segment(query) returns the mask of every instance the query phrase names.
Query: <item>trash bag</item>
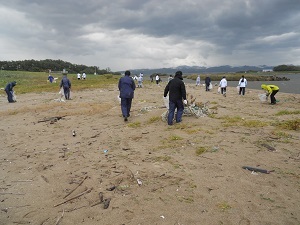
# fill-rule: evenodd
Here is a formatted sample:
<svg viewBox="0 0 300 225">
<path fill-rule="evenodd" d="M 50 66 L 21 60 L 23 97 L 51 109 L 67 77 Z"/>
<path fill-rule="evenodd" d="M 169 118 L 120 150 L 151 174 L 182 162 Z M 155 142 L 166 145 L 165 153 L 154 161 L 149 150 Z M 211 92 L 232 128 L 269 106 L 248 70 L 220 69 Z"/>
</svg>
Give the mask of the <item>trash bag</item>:
<svg viewBox="0 0 300 225">
<path fill-rule="evenodd" d="M 208 87 L 209 90 L 212 90 L 213 87 L 211 83 L 210 83 Z"/>
<path fill-rule="evenodd" d="M 221 93 L 221 87 L 219 85 L 217 92 L 220 93 Z"/>
<path fill-rule="evenodd" d="M 267 101 L 267 97 L 266 94 L 258 94 L 258 96 L 261 102 L 266 102 Z"/>
<path fill-rule="evenodd" d="M 169 97 L 167 96 L 168 97 L 163 97 L 164 104 L 167 109 L 169 109 Z"/>
</svg>

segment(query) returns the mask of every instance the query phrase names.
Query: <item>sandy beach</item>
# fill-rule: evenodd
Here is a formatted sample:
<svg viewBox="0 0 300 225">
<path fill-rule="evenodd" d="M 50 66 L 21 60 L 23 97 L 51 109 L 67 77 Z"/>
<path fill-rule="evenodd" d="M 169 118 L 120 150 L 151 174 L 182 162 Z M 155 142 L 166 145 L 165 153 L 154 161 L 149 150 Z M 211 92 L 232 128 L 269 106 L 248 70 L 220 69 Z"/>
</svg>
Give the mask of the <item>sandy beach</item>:
<svg viewBox="0 0 300 225">
<path fill-rule="evenodd" d="M 25 224 L 50 225 L 56 224 L 151 225 L 231 224 L 236 225 L 300 225 L 300 171 L 299 130 L 287 129 L 277 126 L 282 122 L 300 119 L 300 113 L 277 115 L 282 111 L 300 111 L 300 94 L 277 93 L 276 98 L 280 101 L 275 105 L 261 102 L 258 97 L 262 90 L 246 89 L 246 96 L 238 96 L 236 88 L 228 88 L 227 97 L 218 94 L 215 86 L 211 92 L 206 92 L 203 86 L 197 87 L 193 84 L 186 84 L 187 93 L 194 96 L 198 104 L 207 106 L 210 116 L 184 116 L 181 123 L 170 126 L 161 118 L 166 111 L 163 100 L 163 92 L 165 84 L 158 86 L 152 83 L 136 89 L 129 121 L 124 123 L 117 97 L 119 92 L 116 85 L 103 89 L 86 90 L 72 93 L 72 100 L 64 102 L 54 101 L 59 98 L 58 93 L 35 93 L 18 95 L 16 103 L 8 104 L 4 91 L 0 95 L 0 140 L 1 144 L 0 199 L 0 224 L 7 225 Z M 266 170 L 267 173 L 255 172 L 241 168 L 247 166 Z M 77 135 L 72 134 L 73 129 Z"/>
</svg>

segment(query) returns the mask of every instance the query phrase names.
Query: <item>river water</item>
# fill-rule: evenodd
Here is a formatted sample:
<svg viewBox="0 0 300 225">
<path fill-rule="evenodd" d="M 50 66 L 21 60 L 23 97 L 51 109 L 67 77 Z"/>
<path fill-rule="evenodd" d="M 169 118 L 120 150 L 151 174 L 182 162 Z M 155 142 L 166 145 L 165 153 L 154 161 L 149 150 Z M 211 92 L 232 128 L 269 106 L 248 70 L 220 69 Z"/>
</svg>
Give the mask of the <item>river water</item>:
<svg viewBox="0 0 300 225">
<path fill-rule="evenodd" d="M 276 85 L 281 89 L 278 91 L 286 93 L 293 93 L 300 94 L 300 74 L 283 74 L 281 75 L 276 75 L 279 77 L 285 77 L 291 79 L 288 81 L 248 81 L 248 84 L 246 88 L 255 89 L 261 89 L 261 84 L 272 84 Z M 228 81 L 228 86 L 232 87 L 236 87 L 238 83 L 238 81 Z M 185 82 L 190 83 L 195 83 L 195 81 L 188 79 L 184 79 Z M 212 81 L 212 84 L 219 83 L 219 81 Z M 203 78 L 201 81 L 202 85 L 204 82 Z M 247 75 L 245 75 L 246 80 L 247 79 Z"/>
</svg>

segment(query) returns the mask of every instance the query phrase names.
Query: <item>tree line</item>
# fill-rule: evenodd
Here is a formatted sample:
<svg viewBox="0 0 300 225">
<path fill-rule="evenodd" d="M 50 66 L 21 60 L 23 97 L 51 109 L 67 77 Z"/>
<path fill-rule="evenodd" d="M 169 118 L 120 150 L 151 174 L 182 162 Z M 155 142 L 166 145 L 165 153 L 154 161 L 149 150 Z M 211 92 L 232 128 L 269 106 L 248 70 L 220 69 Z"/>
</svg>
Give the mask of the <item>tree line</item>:
<svg viewBox="0 0 300 225">
<path fill-rule="evenodd" d="M 32 60 L 12 61 L 0 61 L 0 66 L 1 70 L 19 71 L 40 72 L 44 72 L 48 73 L 50 71 L 48 70 L 55 71 L 61 71 L 65 70 L 69 73 L 80 73 L 84 72 L 88 74 L 93 74 L 95 73 L 100 75 L 109 73 L 112 74 L 117 74 L 119 75 L 121 73 L 115 73 L 111 71 L 109 67 L 105 69 L 100 69 L 99 67 L 95 66 L 90 66 L 74 64 L 61 60 L 54 60 L 50 59 L 40 60 L 36 60 L 30 59 Z"/>
<path fill-rule="evenodd" d="M 288 65 L 280 65 L 275 67 L 274 66 L 273 71 L 300 71 L 300 66 Z"/>
</svg>

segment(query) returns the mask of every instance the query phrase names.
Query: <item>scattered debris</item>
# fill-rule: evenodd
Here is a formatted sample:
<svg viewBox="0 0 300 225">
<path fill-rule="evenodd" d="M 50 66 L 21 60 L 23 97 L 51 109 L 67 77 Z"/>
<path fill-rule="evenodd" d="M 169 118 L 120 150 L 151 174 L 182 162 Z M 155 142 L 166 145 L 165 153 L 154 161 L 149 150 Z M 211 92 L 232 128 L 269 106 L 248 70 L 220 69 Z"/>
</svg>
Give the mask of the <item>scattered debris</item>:
<svg viewBox="0 0 300 225">
<path fill-rule="evenodd" d="M 106 199 L 105 199 L 103 203 L 104 203 L 104 209 L 107 209 L 109 206 L 111 199 L 112 198 L 108 198 Z"/>
<path fill-rule="evenodd" d="M 248 170 L 256 172 L 264 173 L 269 174 L 269 173 L 275 171 L 273 170 L 267 170 L 253 167 L 245 166 L 244 166 L 241 168 Z"/>
<path fill-rule="evenodd" d="M 77 195 L 76 196 L 62 202 L 58 204 L 54 205 L 54 207 L 56 207 L 60 205 L 64 204 L 70 201 L 80 197 L 81 196 L 87 193 L 92 192 L 90 191 L 94 188 L 89 188 L 91 189 L 88 189 L 81 193 Z"/>
<path fill-rule="evenodd" d="M 66 116 L 55 116 L 57 117 L 52 117 L 44 118 L 43 120 L 39 120 L 38 123 L 42 122 L 46 122 L 50 121 L 50 124 L 52 124 L 58 121 L 59 120 L 64 118 Z"/>
<path fill-rule="evenodd" d="M 112 186 L 112 187 L 105 189 L 108 191 L 112 191 L 116 189 L 116 186 Z"/>
<path fill-rule="evenodd" d="M 275 151 L 277 150 L 273 147 L 265 143 L 264 143 L 260 145 L 266 148 L 270 151 Z"/>
<path fill-rule="evenodd" d="M 83 180 L 77 185 L 79 186 L 77 186 L 64 197 L 64 199 L 73 193 L 78 187 L 82 185 L 82 184 L 88 177 L 89 176 L 85 176 Z"/>
</svg>

